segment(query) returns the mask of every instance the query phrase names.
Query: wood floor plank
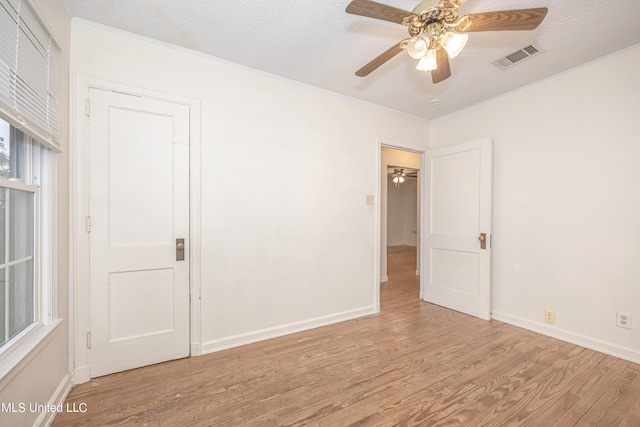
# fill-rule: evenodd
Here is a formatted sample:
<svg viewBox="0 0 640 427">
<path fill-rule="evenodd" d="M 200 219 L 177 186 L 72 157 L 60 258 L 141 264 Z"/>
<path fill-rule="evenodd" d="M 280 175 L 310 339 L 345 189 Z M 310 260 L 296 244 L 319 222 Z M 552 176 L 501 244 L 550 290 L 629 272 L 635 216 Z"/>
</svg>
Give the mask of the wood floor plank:
<svg viewBox="0 0 640 427">
<path fill-rule="evenodd" d="M 440 386 L 450 384 L 450 380 L 454 379 L 462 385 L 467 391 L 478 387 L 477 381 L 482 382 L 482 376 L 488 376 L 493 377 L 500 371 L 508 368 L 509 364 L 502 355 L 502 351 L 480 354 L 479 349 L 467 349 L 471 357 L 472 362 L 463 367 L 458 360 L 454 361 L 454 368 L 453 375 L 447 376 L 441 381 L 436 384 L 423 384 L 419 389 L 411 390 L 403 390 L 396 400 L 381 410 L 387 418 L 391 416 L 396 408 L 402 408 L 405 416 L 415 411 L 414 404 L 423 411 L 429 400 L 424 400 L 425 396 L 429 394 L 433 385 Z M 513 351 L 519 351 L 518 346 L 527 346 L 529 342 L 525 337 L 519 336 L 515 328 L 513 338 L 498 344 L 498 348 Z M 536 353 L 540 350 L 534 347 L 527 353 L 521 354 L 522 357 Z M 512 361 L 513 364 L 520 364 L 522 360 Z M 457 391 L 462 396 L 462 390 Z M 507 332 L 502 335 L 508 336 Z M 509 360 L 513 359 L 509 355 Z"/>
<path fill-rule="evenodd" d="M 610 356 L 607 356 L 602 363 L 604 371 L 600 371 L 596 368 L 595 373 L 598 378 L 591 388 L 583 391 L 583 393 L 575 403 L 564 412 L 555 422 L 550 425 L 553 427 L 560 427 L 578 425 L 580 421 L 593 406 L 603 394 L 613 387 L 615 383 L 629 365 L 629 362 Z"/>
<path fill-rule="evenodd" d="M 497 321 L 486 321 L 420 301 L 415 247 L 395 247 L 388 250 L 388 281 L 380 285 L 382 313 L 207 355 L 164 363 L 98 378 L 73 388 L 67 400 L 68 405 L 87 404 L 87 413 L 60 413 L 55 417 L 54 426 L 307 426 L 484 426 L 539 425 L 560 427 L 588 425 L 640 427 L 640 365 L 625 361 Z"/>
<path fill-rule="evenodd" d="M 462 425 L 470 424 L 480 416 L 500 404 L 504 404 L 524 384 L 560 357 L 567 345 L 559 342 L 554 342 L 541 349 L 535 349 L 532 356 L 525 360 L 519 359 L 519 363 L 506 373 L 495 375 L 479 388 L 482 392 L 474 395 L 472 399 L 463 399 L 441 411 L 426 411 L 415 417 L 420 420 L 429 420 L 429 425 L 446 425 L 454 421 Z"/>
<path fill-rule="evenodd" d="M 640 367 L 636 366 L 628 366 L 614 384 L 614 386 L 607 389 L 598 400 L 584 415 L 579 422 L 590 425 L 605 426 L 613 426 L 620 425 L 627 414 L 629 413 L 640 397 L 636 390 L 639 382 L 637 379 L 640 372 Z M 631 387 L 635 381 L 636 388 Z"/>
<path fill-rule="evenodd" d="M 561 380 L 556 383 L 554 388 L 549 387 L 540 401 L 526 406 L 517 414 L 516 419 L 528 420 L 522 424 L 533 426 L 541 424 L 546 425 L 551 425 L 579 400 L 579 390 L 586 386 L 591 386 L 595 368 L 606 358 L 604 354 L 595 351 L 591 351 L 591 355 L 585 354 L 588 358 L 584 359 L 584 364 L 578 360 L 571 362 L 560 375 L 564 375 Z"/>
<path fill-rule="evenodd" d="M 553 414 L 559 400 L 565 396 L 579 379 L 584 380 L 582 376 L 591 366 L 589 360 L 593 357 L 601 359 L 600 355 L 593 351 L 576 347 L 564 357 L 555 361 L 552 365 L 546 368 L 528 381 L 514 393 L 508 405 L 496 406 L 489 416 L 469 424 L 470 425 L 495 426 L 502 426 L 505 422 L 514 425 L 526 425 L 535 420 L 536 424 L 540 423 L 540 419 L 549 414 Z"/>
<path fill-rule="evenodd" d="M 347 414 L 352 413 L 356 417 L 362 417 L 362 405 L 368 406 L 396 396 L 399 388 L 404 390 L 411 385 L 413 381 L 420 381 L 420 387 L 424 387 L 422 371 L 433 370 L 445 360 L 455 356 L 458 363 L 460 358 L 465 357 L 472 359 L 476 358 L 472 352 L 463 353 L 458 350 L 452 351 L 450 355 L 438 349 L 439 345 L 434 344 L 432 352 L 426 351 L 419 355 L 405 352 L 402 348 L 394 347 L 384 355 L 379 355 L 375 363 L 375 369 L 367 367 L 363 370 L 363 374 L 351 378 L 348 382 L 350 386 L 339 394 L 325 396 L 324 400 L 314 402 L 321 407 L 316 413 L 312 413 L 301 419 L 302 423 L 321 416 L 325 421 L 331 423 L 334 418 L 338 418 L 342 422 L 348 421 Z M 467 342 L 467 349 L 472 350 L 487 345 L 482 338 L 486 335 L 479 335 L 474 342 Z M 440 371 L 439 376 L 444 377 L 456 374 L 458 370 Z M 486 331 L 492 334 L 497 333 L 483 325 Z M 429 380 L 437 381 L 435 376 Z"/>
</svg>

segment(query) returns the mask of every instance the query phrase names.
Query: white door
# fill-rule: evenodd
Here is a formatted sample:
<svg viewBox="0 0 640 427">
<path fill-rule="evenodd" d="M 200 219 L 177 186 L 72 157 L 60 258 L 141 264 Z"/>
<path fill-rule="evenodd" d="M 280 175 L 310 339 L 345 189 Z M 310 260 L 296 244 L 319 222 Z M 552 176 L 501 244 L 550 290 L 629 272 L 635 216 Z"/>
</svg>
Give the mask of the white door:
<svg viewBox="0 0 640 427">
<path fill-rule="evenodd" d="M 426 274 L 423 280 L 422 298 L 427 301 L 488 320 L 491 314 L 491 248 L 490 244 L 492 216 L 492 144 L 490 138 L 432 150 L 426 153 L 426 218 L 424 266 Z"/>
<path fill-rule="evenodd" d="M 189 326 L 189 158 L 189 107 L 173 102 L 90 88 L 89 95 L 90 105 L 88 154 L 89 158 L 90 264 L 90 360 L 92 377 L 188 356 L 190 351 Z M 184 239 L 184 260 L 177 260 L 179 252 L 176 239 Z"/>
</svg>

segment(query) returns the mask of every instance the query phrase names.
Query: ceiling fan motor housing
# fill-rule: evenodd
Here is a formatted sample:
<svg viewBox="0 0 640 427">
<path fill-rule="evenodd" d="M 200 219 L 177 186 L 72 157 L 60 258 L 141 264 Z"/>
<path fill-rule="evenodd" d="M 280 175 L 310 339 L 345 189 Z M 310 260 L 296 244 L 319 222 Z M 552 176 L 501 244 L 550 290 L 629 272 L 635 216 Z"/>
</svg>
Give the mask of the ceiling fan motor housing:
<svg viewBox="0 0 640 427">
<path fill-rule="evenodd" d="M 433 36 L 436 36 L 445 31 L 447 28 L 455 26 L 455 22 L 458 16 L 456 11 L 452 9 L 445 9 L 438 7 L 437 8 L 428 10 L 422 13 L 408 16 L 403 22 L 403 24 L 408 26 L 408 33 L 413 37 L 424 33 L 428 33 Z"/>
<path fill-rule="evenodd" d="M 438 0 L 424 0 L 413 9 L 412 13 L 416 15 L 418 15 L 424 13 L 429 10 L 438 8 L 440 1 Z"/>
</svg>

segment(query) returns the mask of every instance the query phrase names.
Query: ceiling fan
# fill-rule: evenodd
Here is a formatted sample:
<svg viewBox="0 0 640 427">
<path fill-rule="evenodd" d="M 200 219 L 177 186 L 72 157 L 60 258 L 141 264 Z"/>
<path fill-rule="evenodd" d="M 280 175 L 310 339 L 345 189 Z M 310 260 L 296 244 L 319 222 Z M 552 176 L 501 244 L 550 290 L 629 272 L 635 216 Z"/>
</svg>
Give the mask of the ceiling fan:
<svg viewBox="0 0 640 427">
<path fill-rule="evenodd" d="M 369 0 L 352 0 L 346 9 L 347 13 L 383 20 L 407 26 L 410 37 L 399 42 L 365 65 L 354 74 L 360 77 L 365 77 L 405 49 L 412 58 L 419 59 L 417 69 L 431 72 L 433 83 L 438 83 L 451 76 L 449 60 L 461 52 L 468 38 L 467 32 L 490 31 L 529 30 L 537 28 L 546 16 L 548 8 L 534 8 L 476 13 L 458 16 L 458 9 L 467 0 L 424 0 L 410 12 Z"/>
</svg>

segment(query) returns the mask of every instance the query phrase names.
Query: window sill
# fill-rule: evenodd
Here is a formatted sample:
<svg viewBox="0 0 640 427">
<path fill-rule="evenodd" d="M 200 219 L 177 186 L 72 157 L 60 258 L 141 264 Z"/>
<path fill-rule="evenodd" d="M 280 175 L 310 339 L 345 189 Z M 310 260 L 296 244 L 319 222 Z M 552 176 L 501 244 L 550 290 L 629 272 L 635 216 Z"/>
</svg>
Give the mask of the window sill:
<svg viewBox="0 0 640 427">
<path fill-rule="evenodd" d="M 14 348 L 9 350 L 7 354 L 4 354 L 0 363 L 0 389 L 25 367 L 29 361 L 39 353 L 51 339 L 56 328 L 62 323 L 62 319 L 58 319 L 47 325 L 43 325 L 27 334 L 20 343 L 16 343 Z"/>
</svg>

